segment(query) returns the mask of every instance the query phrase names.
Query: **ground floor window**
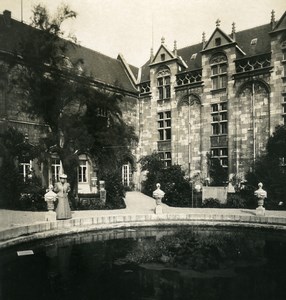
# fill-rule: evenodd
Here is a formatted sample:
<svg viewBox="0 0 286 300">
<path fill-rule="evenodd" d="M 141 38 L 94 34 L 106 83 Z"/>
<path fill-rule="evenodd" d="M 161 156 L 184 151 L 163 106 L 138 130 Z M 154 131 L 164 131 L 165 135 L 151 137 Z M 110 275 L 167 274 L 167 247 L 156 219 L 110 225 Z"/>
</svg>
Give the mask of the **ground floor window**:
<svg viewBox="0 0 286 300">
<path fill-rule="evenodd" d="M 126 187 L 130 186 L 132 182 L 132 168 L 130 163 L 129 163 L 122 165 L 122 184 Z"/>
<path fill-rule="evenodd" d="M 51 168 L 52 174 L 52 180 L 53 182 L 57 182 L 59 181 L 59 177 L 62 167 L 61 162 L 59 158 L 52 158 Z"/>
<path fill-rule="evenodd" d="M 81 183 L 86 183 L 88 182 L 87 175 L 88 165 L 88 161 L 86 160 L 80 160 L 79 166 L 78 177 L 78 182 Z"/>
<path fill-rule="evenodd" d="M 172 164 L 171 152 L 159 152 L 159 153 L 161 160 L 163 160 L 165 168 L 166 167 L 170 167 Z"/>
<path fill-rule="evenodd" d="M 23 157 L 19 165 L 19 172 L 23 177 L 24 181 L 26 180 L 31 173 L 32 171 L 32 161 L 28 158 Z"/>
<path fill-rule="evenodd" d="M 212 158 L 216 158 L 220 160 L 221 165 L 226 168 L 228 167 L 228 149 L 226 148 L 215 148 L 211 149 Z"/>
</svg>

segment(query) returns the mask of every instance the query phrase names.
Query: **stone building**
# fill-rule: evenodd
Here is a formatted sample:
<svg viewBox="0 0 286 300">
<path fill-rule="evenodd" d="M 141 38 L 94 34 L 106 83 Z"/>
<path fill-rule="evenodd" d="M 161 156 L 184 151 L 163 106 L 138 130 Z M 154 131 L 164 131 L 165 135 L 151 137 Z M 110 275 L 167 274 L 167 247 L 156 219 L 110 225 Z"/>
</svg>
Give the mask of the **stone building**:
<svg viewBox="0 0 286 300">
<path fill-rule="evenodd" d="M 207 40 L 204 33 L 201 43 L 178 49 L 176 42 L 170 50 L 162 37 L 160 48 L 154 54 L 152 48 L 150 58 L 140 69 L 128 64 L 121 54 L 115 59 L 78 45 L 70 55 L 69 60 L 80 57 L 84 62 L 83 67 L 88 74 L 92 74 L 93 84 L 125 95 L 122 108 L 125 120 L 134 126 L 139 138 L 139 143 L 133 149 L 133 159 L 127 161 L 122 167 L 123 181 L 126 186 L 134 182 L 136 188 L 140 189 L 140 183 L 143 177 L 137 164 L 140 157 L 155 151 L 159 152 L 166 166 L 177 164 L 182 166 L 190 178 L 196 176 L 202 183 L 209 178 L 208 156 L 219 159 L 222 166 L 228 170 L 229 177 L 236 176 L 243 178 L 245 173 L 252 167 L 254 162 L 265 150 L 267 140 L 278 124 L 286 124 L 286 12 L 277 22 L 272 11 L 270 23 L 253 28 L 237 32 L 233 22 L 231 35 L 224 32 L 218 19 L 211 37 Z M 20 114 L 14 103 L 20 97 L 16 91 L 6 91 L 5 63 L 19 39 L 19 35 L 28 31 L 30 26 L 12 19 L 10 11 L 4 11 L 0 18 L 0 130 L 13 125 L 28 135 L 31 142 L 36 143 L 40 133 L 36 128 L 46 125 L 35 122 Z M 87 181 L 81 184 L 85 192 L 91 191 L 91 179 L 94 175 L 92 161 L 83 155 L 79 175 Z M 51 163 L 46 177 L 50 180 L 60 168 L 60 162 L 51 157 Z"/>
<path fill-rule="evenodd" d="M 191 178 L 196 175 L 202 182 L 208 178 L 208 154 L 220 160 L 222 166 L 227 169 L 230 177 L 235 175 L 241 178 L 253 165 L 257 157 L 265 151 L 266 142 L 277 125 L 285 123 L 286 103 L 286 66 L 286 13 L 276 22 L 272 11 L 271 23 L 242 31 L 236 32 L 235 23 L 232 24 L 232 32 L 229 36 L 222 30 L 219 19 L 213 32 L 207 42 L 204 33 L 201 43 L 177 50 L 176 40 L 172 51 L 167 47 L 163 37 L 160 46 L 155 55 L 151 49 L 151 58 L 140 70 L 139 98 L 140 136 L 140 155 L 146 155 L 155 149 L 160 153 L 166 165 L 177 164 L 182 165 Z"/>
</svg>

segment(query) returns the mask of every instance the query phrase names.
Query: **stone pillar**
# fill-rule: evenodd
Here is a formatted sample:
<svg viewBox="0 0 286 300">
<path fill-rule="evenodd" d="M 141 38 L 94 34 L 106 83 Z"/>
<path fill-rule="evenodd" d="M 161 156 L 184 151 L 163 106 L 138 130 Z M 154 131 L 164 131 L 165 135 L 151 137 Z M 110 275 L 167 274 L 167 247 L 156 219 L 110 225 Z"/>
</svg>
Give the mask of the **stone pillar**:
<svg viewBox="0 0 286 300">
<path fill-rule="evenodd" d="M 99 181 L 100 187 L 100 191 L 99 189 L 100 195 L 100 199 L 105 205 L 106 199 L 106 194 L 105 185 L 105 181 Z"/>
</svg>

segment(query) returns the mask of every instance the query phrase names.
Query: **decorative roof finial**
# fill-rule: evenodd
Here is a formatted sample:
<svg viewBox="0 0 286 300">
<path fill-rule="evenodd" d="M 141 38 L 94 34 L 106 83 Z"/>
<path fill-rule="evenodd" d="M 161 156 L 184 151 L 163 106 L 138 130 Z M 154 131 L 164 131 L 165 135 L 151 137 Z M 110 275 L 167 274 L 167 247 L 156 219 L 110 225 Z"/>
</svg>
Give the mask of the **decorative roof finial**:
<svg viewBox="0 0 286 300">
<path fill-rule="evenodd" d="M 174 40 L 174 51 L 177 50 L 177 42 L 178 41 Z"/>
<path fill-rule="evenodd" d="M 176 57 L 177 55 L 177 42 L 178 41 L 174 40 L 174 47 L 173 52 Z"/>
<path fill-rule="evenodd" d="M 164 44 L 165 42 L 165 38 L 163 36 L 161 39 L 161 44 Z"/>
<path fill-rule="evenodd" d="M 232 38 L 235 42 L 235 35 L 236 31 L 235 22 L 233 22 L 232 25 Z"/>
<path fill-rule="evenodd" d="M 204 31 L 202 34 L 202 39 L 203 49 L 205 47 L 206 43 L 206 35 Z"/>
<path fill-rule="evenodd" d="M 271 25 L 272 31 L 274 28 L 276 23 L 275 18 L 275 12 L 273 9 L 271 12 Z"/>
<path fill-rule="evenodd" d="M 218 18 L 216 22 L 216 27 L 219 27 L 221 22 L 220 18 L 219 20 Z"/>
</svg>

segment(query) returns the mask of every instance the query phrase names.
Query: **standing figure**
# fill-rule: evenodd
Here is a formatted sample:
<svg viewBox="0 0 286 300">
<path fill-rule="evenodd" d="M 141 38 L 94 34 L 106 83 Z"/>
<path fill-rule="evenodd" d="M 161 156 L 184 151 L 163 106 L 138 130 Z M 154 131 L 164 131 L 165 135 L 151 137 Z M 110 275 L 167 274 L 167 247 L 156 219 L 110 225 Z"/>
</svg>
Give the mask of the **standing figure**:
<svg viewBox="0 0 286 300">
<path fill-rule="evenodd" d="M 67 176 L 66 174 L 62 174 L 61 176 L 60 174 L 60 182 L 56 182 L 54 190 L 57 194 L 58 202 L 56 210 L 56 217 L 58 220 L 65 219 L 70 219 L 71 217 L 71 210 L 69 204 L 68 197 L 68 193 L 70 190 L 70 186 L 68 182 L 67 184 Z"/>
</svg>

